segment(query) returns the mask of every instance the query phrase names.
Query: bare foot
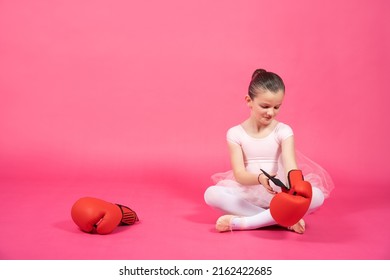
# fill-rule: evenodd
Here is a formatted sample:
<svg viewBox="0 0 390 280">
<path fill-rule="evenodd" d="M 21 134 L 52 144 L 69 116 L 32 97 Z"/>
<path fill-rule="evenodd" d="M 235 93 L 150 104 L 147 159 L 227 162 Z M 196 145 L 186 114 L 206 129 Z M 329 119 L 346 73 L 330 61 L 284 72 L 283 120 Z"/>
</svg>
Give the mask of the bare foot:
<svg viewBox="0 0 390 280">
<path fill-rule="evenodd" d="M 286 229 L 293 231 L 297 233 L 302 234 L 305 232 L 305 223 L 303 219 L 300 220 L 300 221 L 292 226 L 291 226 Z"/>
</svg>

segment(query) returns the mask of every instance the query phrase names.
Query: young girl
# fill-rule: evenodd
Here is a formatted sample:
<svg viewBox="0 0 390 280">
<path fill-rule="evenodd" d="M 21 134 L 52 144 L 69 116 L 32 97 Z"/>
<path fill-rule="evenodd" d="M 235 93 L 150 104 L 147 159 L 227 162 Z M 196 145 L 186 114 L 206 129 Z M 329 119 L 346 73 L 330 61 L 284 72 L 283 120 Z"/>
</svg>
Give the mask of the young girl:
<svg viewBox="0 0 390 280">
<path fill-rule="evenodd" d="M 312 186 L 312 199 L 307 214 L 319 208 L 334 186 L 328 173 L 317 164 L 295 151 L 293 131 L 290 126 L 275 120 L 283 102 L 285 91 L 285 86 L 281 78 L 276 74 L 259 68 L 253 74 L 245 100 L 250 110 L 250 117 L 242 123 L 229 129 L 227 133 L 227 139 L 230 155 L 232 170 L 224 173 L 215 174 L 212 178 L 216 185 L 209 187 L 204 194 L 205 201 L 208 205 L 221 210 L 227 214 L 219 218 L 216 223 L 216 229 L 220 232 L 235 230 L 246 230 L 255 229 L 276 224 L 269 209 L 270 202 L 275 194 L 281 191 L 280 187 L 273 184 L 260 170 L 261 169 L 283 181 L 290 170 L 297 169 L 303 170 L 305 180 L 310 182 Z M 299 222 L 286 229 L 302 234 L 305 230 L 305 224 L 303 218 Z"/>
</svg>

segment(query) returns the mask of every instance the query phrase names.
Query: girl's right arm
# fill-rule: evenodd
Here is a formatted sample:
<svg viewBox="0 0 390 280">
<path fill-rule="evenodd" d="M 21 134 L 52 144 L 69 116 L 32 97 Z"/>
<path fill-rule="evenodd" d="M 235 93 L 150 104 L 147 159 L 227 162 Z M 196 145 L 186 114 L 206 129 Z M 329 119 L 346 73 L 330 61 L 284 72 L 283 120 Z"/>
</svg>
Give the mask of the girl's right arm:
<svg viewBox="0 0 390 280">
<path fill-rule="evenodd" d="M 273 194 L 275 193 L 269 184 L 268 178 L 262 173 L 259 177 L 260 170 L 258 174 L 251 173 L 246 170 L 244 160 L 244 156 L 242 150 L 240 146 L 234 143 L 228 142 L 228 146 L 230 155 L 231 164 L 234 176 L 237 182 L 243 185 L 256 185 L 260 182 L 267 190 L 269 192 Z"/>
</svg>

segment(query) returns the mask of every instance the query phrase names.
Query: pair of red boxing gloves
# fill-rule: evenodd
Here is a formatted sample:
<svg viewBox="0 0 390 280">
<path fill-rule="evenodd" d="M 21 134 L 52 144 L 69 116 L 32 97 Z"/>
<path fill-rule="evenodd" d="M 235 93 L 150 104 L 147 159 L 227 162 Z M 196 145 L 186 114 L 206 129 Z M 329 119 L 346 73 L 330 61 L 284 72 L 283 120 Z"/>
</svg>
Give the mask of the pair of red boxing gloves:
<svg viewBox="0 0 390 280">
<path fill-rule="evenodd" d="M 97 198 L 85 197 L 76 201 L 72 207 L 71 214 L 73 220 L 79 227 L 82 231 L 90 233 L 107 234 L 111 233 L 118 225 L 131 225 L 139 220 L 136 212 L 129 208 L 129 207 L 118 204 L 114 204 Z"/>
<path fill-rule="evenodd" d="M 303 174 L 301 170 L 290 170 L 288 174 L 288 186 L 286 186 L 278 179 L 268 174 L 262 170 L 265 175 L 275 184 L 281 187 L 282 191 L 274 196 L 270 203 L 270 212 L 275 221 L 280 225 L 288 227 L 297 223 L 307 212 L 310 206 L 312 195 L 312 187 L 310 183 L 304 180 Z"/>
</svg>

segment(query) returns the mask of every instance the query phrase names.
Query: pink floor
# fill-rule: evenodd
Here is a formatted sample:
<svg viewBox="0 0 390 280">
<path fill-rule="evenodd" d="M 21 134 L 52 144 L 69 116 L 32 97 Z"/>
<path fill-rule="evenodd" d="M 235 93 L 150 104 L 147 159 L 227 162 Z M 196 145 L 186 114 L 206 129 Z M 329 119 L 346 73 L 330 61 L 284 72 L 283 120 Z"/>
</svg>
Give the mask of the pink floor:
<svg viewBox="0 0 390 280">
<path fill-rule="evenodd" d="M 0 259 L 63 259 L 67 260 L 90 259 L 135 259 L 139 260 L 162 259 L 276 259 L 389 259 L 390 255 L 389 222 L 390 206 L 388 202 L 390 191 L 384 186 L 381 193 L 370 200 L 365 199 L 364 188 L 356 187 L 358 192 L 351 193 L 351 183 L 335 178 L 336 189 L 320 210 L 306 218 L 307 230 L 303 236 L 274 227 L 242 232 L 218 233 L 214 230 L 214 223 L 220 214 L 205 205 L 203 201 L 203 191 L 210 182 L 209 176 L 215 167 L 202 169 L 200 165 L 191 172 L 182 165 L 180 169 L 171 164 L 151 168 L 139 166 L 133 169 L 132 175 L 124 176 L 87 176 L 62 179 L 53 177 L 46 180 L 10 180 L 0 182 L 1 210 Z M 117 228 L 113 233 L 106 236 L 82 233 L 71 220 L 70 209 L 73 203 L 82 196 L 92 196 L 127 205 L 136 210 L 140 218 L 140 222 L 134 226 Z M 145 174 L 155 174 L 149 177 Z"/>
</svg>

